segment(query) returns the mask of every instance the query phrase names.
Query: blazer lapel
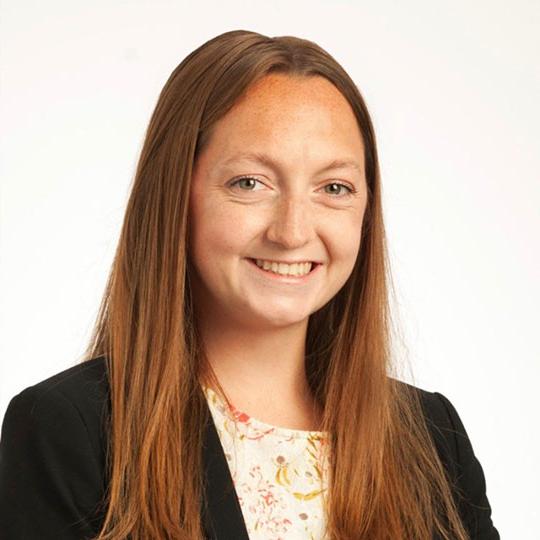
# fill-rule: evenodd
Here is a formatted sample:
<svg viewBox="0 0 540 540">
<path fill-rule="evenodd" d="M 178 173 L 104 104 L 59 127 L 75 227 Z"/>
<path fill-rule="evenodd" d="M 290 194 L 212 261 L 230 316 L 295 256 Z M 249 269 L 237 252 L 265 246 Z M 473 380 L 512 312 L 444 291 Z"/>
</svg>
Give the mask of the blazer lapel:
<svg viewBox="0 0 540 540">
<path fill-rule="evenodd" d="M 204 488 L 202 506 L 202 516 L 203 524 L 208 540 L 249 540 L 248 534 L 229 468 L 210 410 L 207 408 L 207 420 L 203 445 L 203 454 Z"/>
</svg>

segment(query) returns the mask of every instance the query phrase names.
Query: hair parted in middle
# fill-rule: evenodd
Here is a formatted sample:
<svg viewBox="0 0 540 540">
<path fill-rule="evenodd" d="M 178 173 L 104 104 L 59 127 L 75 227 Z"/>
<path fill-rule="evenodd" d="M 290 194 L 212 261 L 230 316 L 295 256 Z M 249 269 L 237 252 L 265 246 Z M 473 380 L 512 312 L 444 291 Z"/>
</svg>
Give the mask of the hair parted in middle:
<svg viewBox="0 0 540 540">
<path fill-rule="evenodd" d="M 105 356 L 111 395 L 108 452 L 109 487 L 104 505 L 107 518 L 97 539 L 152 539 L 203 540 L 201 516 L 203 428 L 208 414 L 200 382 L 211 375 L 197 327 L 190 285 L 189 206 L 192 172 L 198 156 L 210 141 L 213 126 L 238 102 L 252 84 L 271 73 L 300 78 L 325 77 L 350 103 L 363 140 L 368 199 L 362 227 L 361 246 L 353 271 L 341 290 L 327 304 L 310 316 L 307 330 L 305 368 L 311 391 L 323 410 L 322 429 L 330 434 L 332 447 L 329 487 L 325 500 L 328 538 L 339 540 L 430 540 L 435 532 L 444 540 L 467 540 L 452 496 L 449 483 L 428 431 L 417 394 L 393 376 L 397 364 L 391 353 L 391 317 L 388 294 L 391 284 L 383 220 L 378 156 L 372 121 L 358 88 L 337 61 L 313 41 L 291 36 L 268 37 L 252 31 L 235 30 L 214 37 L 189 54 L 171 74 L 161 92 L 145 136 L 105 294 L 84 360 Z"/>
</svg>

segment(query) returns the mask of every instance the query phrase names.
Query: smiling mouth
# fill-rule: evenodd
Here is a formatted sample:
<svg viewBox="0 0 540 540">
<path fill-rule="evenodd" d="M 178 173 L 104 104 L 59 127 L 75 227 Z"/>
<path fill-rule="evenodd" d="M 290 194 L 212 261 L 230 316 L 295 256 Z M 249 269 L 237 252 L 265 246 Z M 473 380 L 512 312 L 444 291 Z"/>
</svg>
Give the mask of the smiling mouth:
<svg viewBox="0 0 540 540">
<path fill-rule="evenodd" d="M 276 272 L 269 268 L 265 269 L 258 264 L 257 265 L 256 259 L 252 258 L 248 258 L 249 261 L 262 271 L 279 276 L 293 278 L 302 278 L 307 276 L 313 272 L 321 263 L 311 262 L 311 266 L 310 270 L 306 273 L 302 274 L 288 274 Z"/>
</svg>

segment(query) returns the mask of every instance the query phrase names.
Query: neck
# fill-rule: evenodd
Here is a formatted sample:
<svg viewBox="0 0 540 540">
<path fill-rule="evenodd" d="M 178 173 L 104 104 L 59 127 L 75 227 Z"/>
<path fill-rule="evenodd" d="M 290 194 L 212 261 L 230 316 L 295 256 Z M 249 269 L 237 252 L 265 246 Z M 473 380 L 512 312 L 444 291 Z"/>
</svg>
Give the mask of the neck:
<svg viewBox="0 0 540 540">
<path fill-rule="evenodd" d="M 276 328 L 252 329 L 244 329 L 237 324 L 221 324 L 207 320 L 200 328 L 208 368 L 212 371 L 225 393 L 227 399 L 238 409 L 267 423 L 300 429 L 318 429 L 320 413 L 315 403 L 307 381 L 305 370 L 305 342 L 307 327 L 307 320 L 295 325 Z"/>
</svg>

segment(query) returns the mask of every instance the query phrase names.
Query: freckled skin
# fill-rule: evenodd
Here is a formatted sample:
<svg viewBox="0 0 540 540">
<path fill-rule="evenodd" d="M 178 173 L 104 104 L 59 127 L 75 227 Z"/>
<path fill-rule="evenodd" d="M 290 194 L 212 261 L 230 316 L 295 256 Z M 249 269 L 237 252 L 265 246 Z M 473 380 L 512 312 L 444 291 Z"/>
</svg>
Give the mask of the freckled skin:
<svg viewBox="0 0 540 540">
<path fill-rule="evenodd" d="M 209 143 L 195 165 L 190 204 L 192 229 L 191 258 L 197 271 L 195 294 L 205 314 L 250 329 L 307 323 L 308 316 L 324 305 L 341 289 L 351 272 L 359 249 L 361 228 L 367 196 L 364 173 L 351 169 L 337 170 L 316 174 L 324 165 L 337 158 L 355 158 L 364 167 L 362 138 L 349 103 L 332 84 L 322 77 L 294 78 L 283 75 L 269 75 L 250 87 L 243 98 L 216 125 Z M 261 281 L 245 257 L 254 257 L 281 260 L 318 260 L 324 263 L 317 276 L 305 288 Z M 235 153 L 249 150 L 263 151 L 280 163 L 279 171 L 254 162 L 235 162 L 225 170 L 219 165 Z M 337 195 L 325 186 L 337 180 L 352 183 L 359 191 L 348 199 L 344 188 Z M 252 180 L 232 187 L 226 184 L 243 174 L 256 177 L 255 188 Z"/>
<path fill-rule="evenodd" d="M 309 316 L 322 307 L 341 289 L 350 275 L 358 254 L 367 195 L 361 134 L 350 105 L 334 86 L 322 77 L 305 79 L 273 74 L 257 82 L 215 126 L 208 144 L 195 162 L 190 199 L 190 260 L 194 269 L 192 284 L 196 316 L 209 363 L 231 402 L 241 411 L 269 424 L 296 429 L 317 429 L 321 415 L 310 391 L 305 372 L 305 341 Z M 319 261 L 324 264 L 303 284 L 287 284 L 270 279 L 247 259 Z M 272 158 L 273 166 L 256 161 L 235 161 L 224 167 L 224 162 L 241 152 L 263 152 Z M 336 160 L 355 160 L 360 170 L 344 168 L 321 172 L 322 168 Z M 349 190 L 332 185 L 337 181 L 356 187 L 356 193 L 347 196 Z M 256 179 L 233 183 L 246 174 Z"/>
</svg>

